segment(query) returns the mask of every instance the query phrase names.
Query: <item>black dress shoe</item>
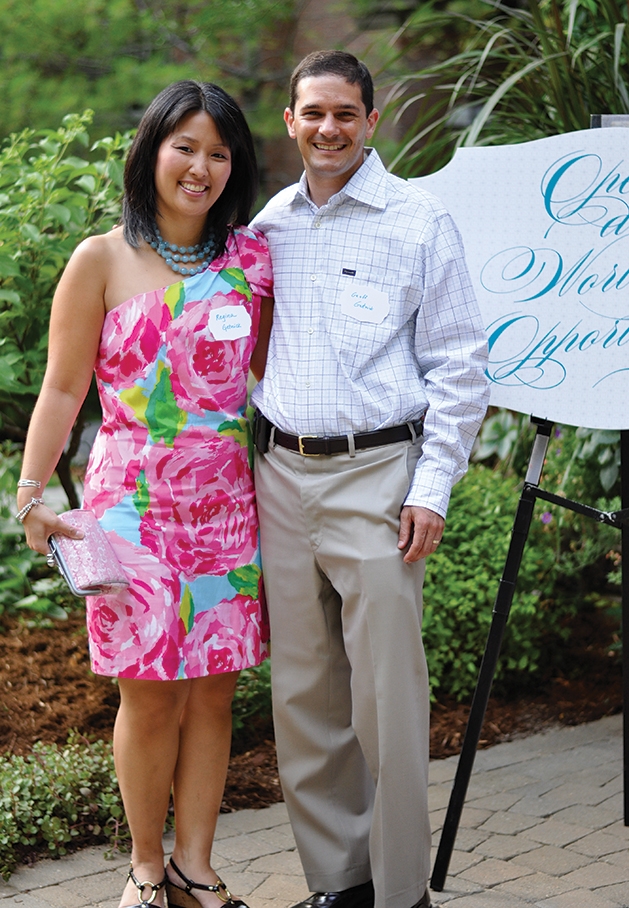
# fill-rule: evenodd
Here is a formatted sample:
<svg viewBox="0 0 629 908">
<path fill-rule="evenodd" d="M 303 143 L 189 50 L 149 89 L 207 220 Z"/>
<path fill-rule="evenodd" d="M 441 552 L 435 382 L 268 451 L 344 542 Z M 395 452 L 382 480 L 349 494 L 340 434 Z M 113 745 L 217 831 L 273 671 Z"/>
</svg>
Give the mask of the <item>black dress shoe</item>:
<svg viewBox="0 0 629 908">
<path fill-rule="evenodd" d="M 432 905 L 428 889 L 427 889 L 422 897 L 412 908 L 432 908 Z"/>
<path fill-rule="evenodd" d="M 303 901 L 292 907 L 294 908 L 374 908 L 374 893 L 372 880 L 339 892 L 316 892 Z"/>
</svg>

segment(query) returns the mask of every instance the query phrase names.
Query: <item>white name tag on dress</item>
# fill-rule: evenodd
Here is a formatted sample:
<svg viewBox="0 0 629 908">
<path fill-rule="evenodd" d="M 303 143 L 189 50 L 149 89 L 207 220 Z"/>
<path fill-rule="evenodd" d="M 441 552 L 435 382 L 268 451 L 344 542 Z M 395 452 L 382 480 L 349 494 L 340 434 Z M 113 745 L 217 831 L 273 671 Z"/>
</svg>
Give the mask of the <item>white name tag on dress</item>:
<svg viewBox="0 0 629 908">
<path fill-rule="evenodd" d="M 251 332 L 252 319 L 245 306 L 227 306 L 211 311 L 209 321 L 209 329 L 216 340 L 232 340 L 248 336 Z"/>
<path fill-rule="evenodd" d="M 340 296 L 341 306 L 341 312 L 345 315 L 364 322 L 379 324 L 385 319 L 389 312 L 389 294 L 366 285 L 353 284 L 342 292 Z"/>
</svg>

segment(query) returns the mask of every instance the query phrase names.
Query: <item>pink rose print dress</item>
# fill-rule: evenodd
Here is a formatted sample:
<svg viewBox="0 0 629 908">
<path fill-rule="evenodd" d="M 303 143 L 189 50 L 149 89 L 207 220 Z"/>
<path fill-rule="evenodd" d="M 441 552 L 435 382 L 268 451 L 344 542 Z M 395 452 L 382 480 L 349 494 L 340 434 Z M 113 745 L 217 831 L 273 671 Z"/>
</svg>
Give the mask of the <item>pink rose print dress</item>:
<svg viewBox="0 0 629 908">
<path fill-rule="evenodd" d="M 133 297 L 106 314 L 95 370 L 104 418 L 92 450 L 85 481 L 84 507 L 93 510 L 109 537 L 131 584 L 122 594 L 87 597 L 87 623 L 93 672 L 104 675 L 153 680 L 175 680 L 237 670 L 261 663 L 267 653 L 268 628 L 263 600 L 249 428 L 245 413 L 248 369 L 259 327 L 260 297 L 272 295 L 270 260 L 264 238 L 246 227 L 232 231 L 224 254 L 201 273 L 181 279 L 166 288 Z"/>
</svg>

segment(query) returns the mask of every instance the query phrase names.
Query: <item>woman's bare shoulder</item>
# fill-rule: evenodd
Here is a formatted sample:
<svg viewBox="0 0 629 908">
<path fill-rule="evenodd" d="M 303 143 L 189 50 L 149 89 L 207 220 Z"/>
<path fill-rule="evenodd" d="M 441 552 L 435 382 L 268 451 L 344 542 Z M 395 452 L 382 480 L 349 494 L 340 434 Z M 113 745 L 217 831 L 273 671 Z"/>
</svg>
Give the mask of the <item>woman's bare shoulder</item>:
<svg viewBox="0 0 629 908">
<path fill-rule="evenodd" d="M 65 269 L 59 284 L 63 288 L 72 288 L 72 291 L 89 289 L 104 304 L 106 309 L 112 308 L 107 299 L 113 285 L 114 288 L 131 264 L 128 260 L 131 248 L 124 239 L 122 228 L 116 227 L 107 233 L 91 236 L 83 240 L 75 249 Z"/>
<path fill-rule="evenodd" d="M 77 246 L 70 260 L 84 267 L 96 267 L 105 265 L 116 259 L 123 247 L 124 241 L 122 228 L 115 227 L 109 232 L 88 237 Z"/>
</svg>

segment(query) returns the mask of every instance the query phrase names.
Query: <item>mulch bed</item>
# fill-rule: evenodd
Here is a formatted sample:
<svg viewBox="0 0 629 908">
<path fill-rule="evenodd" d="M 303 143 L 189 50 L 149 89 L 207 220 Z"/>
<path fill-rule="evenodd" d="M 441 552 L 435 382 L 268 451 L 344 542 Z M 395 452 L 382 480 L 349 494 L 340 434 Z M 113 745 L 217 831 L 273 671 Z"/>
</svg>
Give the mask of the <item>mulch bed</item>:
<svg viewBox="0 0 629 908">
<path fill-rule="evenodd" d="M 117 687 L 112 680 L 90 674 L 83 614 L 77 611 L 51 628 L 29 627 L 24 619 L 2 618 L 4 633 L 0 633 L 0 753 L 27 753 L 35 741 L 65 743 L 70 729 L 98 738 L 110 739 L 118 703 Z M 622 708 L 622 684 L 618 656 L 611 646 L 616 629 L 595 615 L 585 616 L 574 634 L 566 664 L 572 665 L 574 676 L 560 674 L 546 680 L 542 689 L 514 697 L 491 697 L 481 738 L 482 747 L 536 732 L 558 724 L 575 725 L 619 712 Z M 232 755 L 222 810 L 227 811 L 268 806 L 282 800 L 270 724 L 260 727 L 244 751 Z M 459 753 L 470 706 L 445 697 L 433 705 L 431 728 L 431 757 L 437 759 Z"/>
</svg>

